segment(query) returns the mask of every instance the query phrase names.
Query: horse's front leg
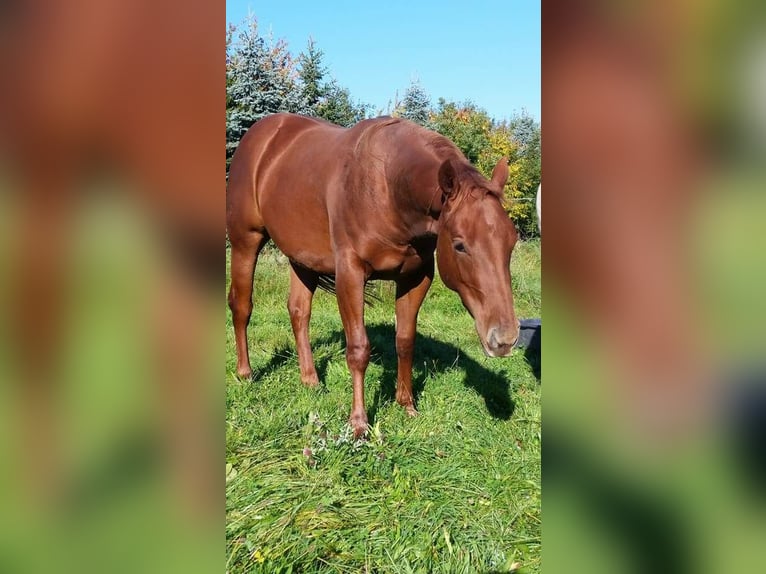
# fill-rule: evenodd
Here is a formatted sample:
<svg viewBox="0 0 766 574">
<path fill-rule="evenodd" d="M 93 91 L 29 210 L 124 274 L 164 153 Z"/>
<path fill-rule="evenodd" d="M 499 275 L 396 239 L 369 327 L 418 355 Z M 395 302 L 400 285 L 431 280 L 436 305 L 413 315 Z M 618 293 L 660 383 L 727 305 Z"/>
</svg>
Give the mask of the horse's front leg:
<svg viewBox="0 0 766 574">
<path fill-rule="evenodd" d="M 346 339 L 346 360 L 352 378 L 353 390 L 352 408 L 349 421 L 353 429 L 355 438 L 359 438 L 367 431 L 368 421 L 364 404 L 364 376 L 370 359 L 370 346 L 364 323 L 364 286 L 367 277 L 363 263 L 352 255 L 339 257 L 336 266 L 336 291 L 338 304 Z"/>
<path fill-rule="evenodd" d="M 412 390 L 412 374 L 413 354 L 416 331 L 417 315 L 433 279 L 434 269 L 434 264 L 432 259 L 421 271 L 416 274 L 403 277 L 397 280 L 396 285 L 396 348 L 398 360 L 398 370 L 396 394 L 396 402 L 404 407 L 410 416 L 418 415 L 414 405 L 414 398 Z"/>
</svg>

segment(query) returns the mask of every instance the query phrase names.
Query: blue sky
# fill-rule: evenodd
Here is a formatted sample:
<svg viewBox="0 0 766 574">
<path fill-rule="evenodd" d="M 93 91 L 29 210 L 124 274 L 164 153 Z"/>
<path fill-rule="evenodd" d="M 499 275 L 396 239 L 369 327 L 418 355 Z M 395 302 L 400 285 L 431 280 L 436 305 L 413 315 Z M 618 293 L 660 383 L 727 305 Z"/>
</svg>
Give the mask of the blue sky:
<svg viewBox="0 0 766 574">
<path fill-rule="evenodd" d="M 271 30 L 275 38 L 285 39 L 294 55 L 304 49 L 310 35 L 324 53 L 324 63 L 340 84 L 350 89 L 352 97 L 384 110 L 397 94 L 401 97 L 412 79 L 418 79 L 435 103 L 439 97 L 457 101 L 469 99 L 486 110 L 495 119 L 509 118 L 523 109 L 540 120 L 540 0 L 475 0 L 471 2 L 449 2 L 392 0 L 375 2 L 342 0 L 331 2 L 227 0 L 227 22 L 240 23 L 250 10 L 258 20 L 260 30 L 265 33 Z"/>
</svg>

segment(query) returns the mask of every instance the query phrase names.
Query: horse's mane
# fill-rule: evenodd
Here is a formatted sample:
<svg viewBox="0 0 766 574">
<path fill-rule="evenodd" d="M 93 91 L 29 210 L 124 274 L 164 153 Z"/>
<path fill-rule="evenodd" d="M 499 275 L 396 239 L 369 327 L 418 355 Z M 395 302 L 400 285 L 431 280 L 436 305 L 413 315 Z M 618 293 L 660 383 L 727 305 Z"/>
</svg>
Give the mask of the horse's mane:
<svg viewBox="0 0 766 574">
<path fill-rule="evenodd" d="M 461 183 L 461 193 L 471 193 L 477 190 L 485 193 L 489 193 L 503 201 L 503 190 L 495 187 L 490 180 L 480 173 L 478 169 L 471 164 L 457 146 L 446 137 L 434 132 L 428 131 L 427 136 L 427 144 L 435 153 L 440 160 L 450 159 L 456 171 L 457 180 Z"/>
<path fill-rule="evenodd" d="M 405 126 L 416 134 L 427 148 L 436 156 L 440 162 L 450 159 L 456 172 L 456 177 L 460 184 L 457 198 L 460 204 L 465 197 L 479 193 L 485 195 L 490 194 L 499 200 L 502 204 L 504 200 L 503 190 L 496 188 L 488 178 L 481 174 L 477 168 L 473 166 L 458 147 L 446 137 L 404 118 L 381 116 L 381 117 L 362 121 L 354 126 L 363 129 L 355 144 L 354 151 L 355 155 L 362 149 L 373 135 L 379 131 L 395 125 Z"/>
<path fill-rule="evenodd" d="M 402 119 L 388 116 L 380 116 L 380 117 L 363 120 L 348 129 L 353 129 L 362 130 L 354 145 L 354 155 L 358 154 L 360 150 L 364 148 L 368 141 L 375 133 L 388 126 L 400 123 L 403 121 Z"/>
</svg>

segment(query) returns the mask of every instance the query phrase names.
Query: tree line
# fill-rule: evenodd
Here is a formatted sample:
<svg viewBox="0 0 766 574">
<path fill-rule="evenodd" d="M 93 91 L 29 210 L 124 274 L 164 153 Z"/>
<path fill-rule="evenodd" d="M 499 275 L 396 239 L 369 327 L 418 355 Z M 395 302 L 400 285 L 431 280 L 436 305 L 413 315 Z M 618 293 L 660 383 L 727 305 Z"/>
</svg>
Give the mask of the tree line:
<svg viewBox="0 0 766 574">
<path fill-rule="evenodd" d="M 365 118 L 386 114 L 405 118 L 438 132 L 450 139 L 481 172 L 489 176 L 499 157 L 509 157 L 510 177 L 505 189 L 506 209 L 523 237 L 537 236 L 533 196 L 540 181 L 540 124 L 525 112 L 517 113 L 509 120 L 495 121 L 482 108 L 470 101 L 454 102 L 439 98 L 434 106 L 426 90 L 416 81 L 411 82 L 401 98 L 395 97 L 388 110 L 374 110 L 372 106 L 352 98 L 350 91 L 335 79 L 323 62 L 324 54 L 311 38 L 303 51 L 294 56 L 285 41 L 261 34 L 254 18 L 248 18 L 239 25 L 229 25 L 226 39 L 226 153 L 227 169 L 238 143 L 249 127 L 266 115 L 279 112 L 290 112 L 319 117 L 342 126 L 350 126 Z"/>
</svg>

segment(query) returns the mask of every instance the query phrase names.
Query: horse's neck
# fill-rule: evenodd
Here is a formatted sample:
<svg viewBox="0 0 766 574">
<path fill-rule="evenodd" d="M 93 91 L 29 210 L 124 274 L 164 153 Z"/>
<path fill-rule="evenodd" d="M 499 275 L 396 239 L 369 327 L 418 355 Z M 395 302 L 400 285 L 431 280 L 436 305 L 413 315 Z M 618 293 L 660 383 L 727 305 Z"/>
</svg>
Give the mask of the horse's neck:
<svg viewBox="0 0 766 574">
<path fill-rule="evenodd" d="M 394 155 L 394 163 L 388 171 L 389 189 L 393 191 L 392 201 L 395 211 L 415 236 L 437 234 L 439 225 L 439 218 L 442 210 L 443 196 L 438 180 L 439 169 L 446 159 L 452 160 L 456 166 L 465 160 L 451 142 L 441 138 L 435 139 L 423 136 L 421 131 L 420 137 L 409 139 Z"/>
<path fill-rule="evenodd" d="M 442 206 L 442 192 L 439 186 L 438 177 L 439 169 L 445 160 L 450 159 L 456 167 L 463 160 L 455 151 L 445 146 L 445 149 L 423 146 L 418 156 L 410 164 L 402 166 L 401 169 L 406 172 L 412 170 L 412 165 L 417 166 L 418 173 L 402 178 L 410 183 L 408 194 L 411 203 L 416 204 L 419 211 L 425 215 L 438 216 Z"/>
<path fill-rule="evenodd" d="M 416 168 L 409 166 L 402 166 L 400 173 L 393 178 L 394 185 L 389 187 L 394 191 L 392 199 L 398 213 L 405 219 L 413 224 L 417 222 L 424 223 L 438 216 L 438 212 L 441 210 L 442 196 L 438 183 L 438 170 L 440 163 L 420 160 L 414 164 Z"/>
</svg>

